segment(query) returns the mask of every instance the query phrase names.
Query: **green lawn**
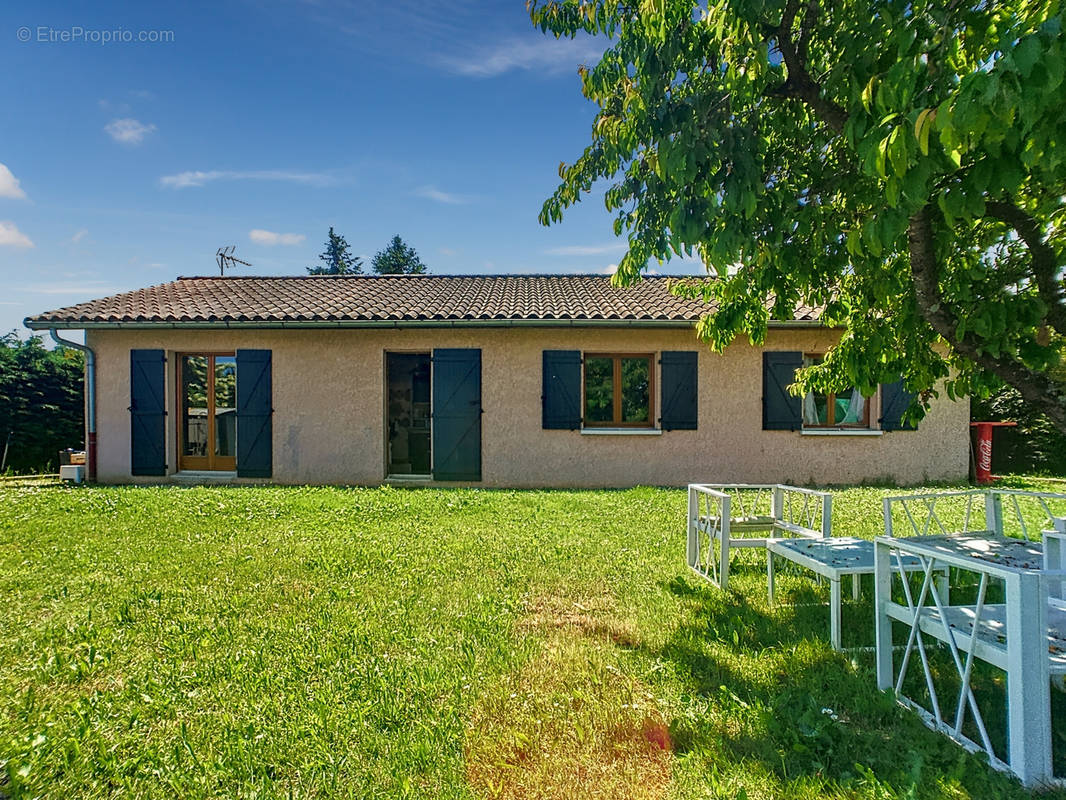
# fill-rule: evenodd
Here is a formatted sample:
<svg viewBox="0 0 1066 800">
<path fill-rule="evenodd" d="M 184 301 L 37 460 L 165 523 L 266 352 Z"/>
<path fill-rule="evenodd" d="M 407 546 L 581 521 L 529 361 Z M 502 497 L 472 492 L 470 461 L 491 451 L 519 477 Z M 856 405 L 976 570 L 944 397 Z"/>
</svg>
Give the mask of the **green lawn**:
<svg viewBox="0 0 1066 800">
<path fill-rule="evenodd" d="M 298 488 L 79 488 L 0 485 L 0 797 L 404 797 L 608 798 L 1025 797 L 1030 796 L 875 691 L 870 656 L 853 660 L 828 648 L 826 610 L 810 604 L 827 592 L 801 576 L 783 576 L 780 606 L 766 605 L 764 563 L 753 556 L 733 572 L 734 589 L 726 595 L 690 573 L 684 563 L 684 491 L 641 488 L 622 492 L 568 492 Z M 836 533 L 873 536 L 880 526 L 880 488 L 840 491 L 833 502 Z M 869 602 L 845 610 L 851 639 L 872 638 Z"/>
</svg>

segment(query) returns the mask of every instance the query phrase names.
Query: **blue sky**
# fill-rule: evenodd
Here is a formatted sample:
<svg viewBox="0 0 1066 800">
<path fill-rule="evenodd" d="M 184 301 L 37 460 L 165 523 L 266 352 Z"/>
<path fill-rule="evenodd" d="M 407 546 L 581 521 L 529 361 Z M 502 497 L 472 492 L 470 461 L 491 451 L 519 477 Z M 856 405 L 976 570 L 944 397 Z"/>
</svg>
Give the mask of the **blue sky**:
<svg viewBox="0 0 1066 800">
<path fill-rule="evenodd" d="M 231 243 L 252 266 L 234 274 L 301 274 L 316 260 L 331 225 L 367 258 L 397 233 L 417 249 L 432 273 L 540 272 L 605 272 L 622 254 L 600 194 L 592 194 L 559 225 L 544 229 L 536 220 L 541 203 L 555 189 L 559 161 L 572 161 L 589 141 L 595 107 L 581 97 L 577 66 L 594 61 L 602 47 L 589 38 L 559 42 L 532 28 L 522 0 L 441 3 L 326 0 L 202 3 L 5 4 L 0 13 L 0 103 L 0 299 L 0 332 L 15 329 L 26 315 L 186 275 L 215 275 L 215 249 Z M 659 271 L 691 273 L 693 265 L 676 262 Z M 102 41 L 140 35 L 172 41 Z"/>
</svg>

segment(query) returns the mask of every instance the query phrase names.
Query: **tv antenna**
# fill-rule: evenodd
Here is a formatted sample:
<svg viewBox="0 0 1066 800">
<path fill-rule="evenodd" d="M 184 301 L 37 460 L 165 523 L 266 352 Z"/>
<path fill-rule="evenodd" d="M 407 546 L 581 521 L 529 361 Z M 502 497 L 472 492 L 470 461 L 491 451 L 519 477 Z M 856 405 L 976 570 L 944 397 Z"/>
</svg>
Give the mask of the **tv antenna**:
<svg viewBox="0 0 1066 800">
<path fill-rule="evenodd" d="M 234 268 L 238 263 L 248 267 L 252 266 L 250 263 L 235 257 L 233 254 L 236 248 L 235 244 L 228 246 L 219 248 L 216 254 L 216 261 L 219 267 L 221 276 L 224 276 L 226 268 Z"/>
</svg>

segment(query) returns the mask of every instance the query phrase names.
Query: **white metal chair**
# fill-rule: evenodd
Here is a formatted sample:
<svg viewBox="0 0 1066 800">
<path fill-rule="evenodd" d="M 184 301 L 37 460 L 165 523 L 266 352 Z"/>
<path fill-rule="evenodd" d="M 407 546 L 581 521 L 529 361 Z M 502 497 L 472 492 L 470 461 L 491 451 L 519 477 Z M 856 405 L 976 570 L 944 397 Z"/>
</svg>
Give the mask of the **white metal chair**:
<svg viewBox="0 0 1066 800">
<path fill-rule="evenodd" d="M 689 484 L 688 491 L 687 561 L 694 571 L 723 589 L 728 588 L 731 551 L 736 549 L 765 548 L 768 540 L 785 537 L 821 538 L 831 535 L 831 494 L 782 484 Z"/>
</svg>

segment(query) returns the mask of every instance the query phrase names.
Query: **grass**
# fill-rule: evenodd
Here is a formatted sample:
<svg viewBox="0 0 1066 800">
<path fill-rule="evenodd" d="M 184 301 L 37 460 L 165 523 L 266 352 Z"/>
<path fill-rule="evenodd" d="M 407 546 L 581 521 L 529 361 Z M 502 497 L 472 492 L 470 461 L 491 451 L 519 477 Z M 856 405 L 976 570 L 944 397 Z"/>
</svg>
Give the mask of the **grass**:
<svg viewBox="0 0 1066 800">
<path fill-rule="evenodd" d="M 764 564 L 755 558 L 735 570 L 728 595 L 692 576 L 684 564 L 684 492 L 642 488 L 620 492 L 543 492 L 306 488 L 74 488 L 30 482 L 0 487 L 0 797 L 762 798 L 1029 797 L 1014 781 L 991 770 L 875 691 L 871 657 L 852 660 L 829 649 L 826 626 L 825 589 L 797 575 L 781 577 L 781 605 L 766 606 Z M 879 529 L 882 489 L 856 488 L 835 495 L 836 532 L 872 537 Z M 845 610 L 849 637 L 860 638 L 871 630 L 868 602 Z"/>
</svg>

